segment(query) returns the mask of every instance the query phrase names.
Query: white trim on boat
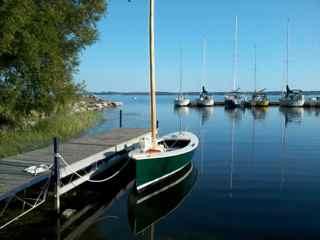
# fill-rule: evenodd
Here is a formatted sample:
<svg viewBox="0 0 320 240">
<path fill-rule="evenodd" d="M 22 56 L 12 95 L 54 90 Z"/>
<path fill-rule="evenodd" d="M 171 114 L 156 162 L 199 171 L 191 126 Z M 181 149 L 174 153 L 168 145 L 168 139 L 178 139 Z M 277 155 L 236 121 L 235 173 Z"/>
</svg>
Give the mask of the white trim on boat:
<svg viewBox="0 0 320 240">
<path fill-rule="evenodd" d="M 139 204 L 159 194 L 167 190 L 183 181 L 192 171 L 193 169 L 193 165 L 191 162 L 191 167 L 185 175 L 184 175 L 176 181 L 166 186 L 161 189 L 154 192 L 138 200 L 137 199 L 137 204 Z"/>
<path fill-rule="evenodd" d="M 169 173 L 158 178 L 143 184 L 139 186 L 136 186 L 138 191 L 150 185 L 160 181 L 167 177 L 169 177 L 169 176 L 174 174 L 178 172 L 188 165 L 189 164 L 191 163 L 189 162 L 187 163 L 178 169 Z"/>
</svg>

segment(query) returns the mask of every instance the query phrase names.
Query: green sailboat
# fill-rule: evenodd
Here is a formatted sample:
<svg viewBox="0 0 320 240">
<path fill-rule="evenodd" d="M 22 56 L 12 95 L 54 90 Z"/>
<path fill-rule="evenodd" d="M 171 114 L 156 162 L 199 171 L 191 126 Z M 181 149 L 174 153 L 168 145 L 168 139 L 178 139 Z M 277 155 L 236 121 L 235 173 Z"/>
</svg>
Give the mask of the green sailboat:
<svg viewBox="0 0 320 240">
<path fill-rule="evenodd" d="M 197 136 L 190 132 L 181 132 L 172 133 L 160 138 L 159 138 L 157 134 L 156 93 L 155 87 L 156 85 L 155 72 L 155 60 L 154 37 L 154 18 L 155 0 L 150 0 L 149 7 L 150 7 L 149 18 L 149 64 L 150 94 L 151 138 L 146 138 L 142 140 L 139 147 L 129 153 L 129 157 L 135 161 L 136 171 L 136 189 L 140 192 L 153 185 L 157 184 L 172 175 L 177 173 L 185 168 L 191 161 L 193 154 L 199 143 Z"/>
</svg>

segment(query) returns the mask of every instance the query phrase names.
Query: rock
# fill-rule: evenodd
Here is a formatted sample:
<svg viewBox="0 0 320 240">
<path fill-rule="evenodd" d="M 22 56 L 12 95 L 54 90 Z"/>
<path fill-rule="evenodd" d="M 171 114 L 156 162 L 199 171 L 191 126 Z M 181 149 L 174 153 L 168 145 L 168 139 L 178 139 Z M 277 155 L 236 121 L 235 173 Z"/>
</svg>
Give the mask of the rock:
<svg viewBox="0 0 320 240">
<path fill-rule="evenodd" d="M 123 106 L 123 103 L 121 102 L 114 102 L 115 106 L 118 107 Z"/>
<path fill-rule="evenodd" d="M 91 111 L 102 111 L 107 108 L 113 108 L 118 107 L 123 105 L 123 103 L 121 102 L 114 102 L 107 100 L 102 99 L 92 95 L 88 96 L 85 99 L 73 104 L 73 106 L 71 106 L 72 112 L 78 113 L 76 112 Z"/>
</svg>

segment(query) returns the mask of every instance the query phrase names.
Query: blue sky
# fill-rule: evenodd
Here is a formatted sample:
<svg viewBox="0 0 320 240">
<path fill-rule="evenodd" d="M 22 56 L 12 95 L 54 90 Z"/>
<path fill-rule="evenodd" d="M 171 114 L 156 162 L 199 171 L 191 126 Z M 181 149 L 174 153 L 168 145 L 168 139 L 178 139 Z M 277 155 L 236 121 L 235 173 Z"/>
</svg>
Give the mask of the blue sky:
<svg viewBox="0 0 320 240">
<path fill-rule="evenodd" d="M 284 84 L 283 77 L 285 46 L 286 20 L 290 17 L 289 48 L 289 86 L 306 90 L 320 90 L 320 0 L 232 0 L 217 1 L 211 0 L 184 1 L 180 0 L 156 0 L 156 46 L 157 90 L 164 91 L 177 91 L 179 75 L 179 50 L 183 48 L 184 75 L 183 90 L 188 91 L 200 91 L 202 72 L 202 47 L 203 39 L 207 39 L 207 74 L 206 85 L 209 91 L 223 91 L 230 90 L 232 86 L 232 72 L 235 19 L 237 14 L 239 25 L 239 63 L 238 86 L 243 90 L 253 90 L 253 45 L 257 45 L 257 88 L 266 88 L 270 90 L 281 90 Z M 147 23 L 148 5 L 148 0 L 134 0 L 130 3 L 126 0 L 109 0 L 107 16 L 97 25 L 100 32 L 99 41 L 82 52 L 79 72 L 76 76 L 76 80 L 85 80 L 90 91 L 148 91 L 148 27 Z"/>
</svg>

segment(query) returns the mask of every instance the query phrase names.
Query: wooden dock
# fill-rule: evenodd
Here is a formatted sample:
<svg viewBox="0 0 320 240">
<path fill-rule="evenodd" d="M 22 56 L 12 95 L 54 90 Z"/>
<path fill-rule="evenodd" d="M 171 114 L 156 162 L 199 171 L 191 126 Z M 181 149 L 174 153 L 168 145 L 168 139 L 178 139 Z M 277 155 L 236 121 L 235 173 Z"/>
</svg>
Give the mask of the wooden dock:
<svg viewBox="0 0 320 240">
<path fill-rule="evenodd" d="M 71 166 L 67 167 L 61 163 L 60 172 L 60 178 L 62 179 L 72 174 L 71 167 L 73 171 L 78 171 L 119 152 L 138 143 L 141 138 L 150 134 L 148 129 L 119 129 L 113 129 L 111 132 L 92 137 L 83 137 L 71 140 L 60 145 L 60 152 L 63 157 Z M 54 156 L 52 144 L 50 146 L 40 149 L 15 156 L 0 159 L 0 201 L 5 199 L 23 190 L 48 178 L 50 171 L 34 176 L 24 171 L 25 168 L 35 165 L 38 166 L 41 164 L 52 165 Z M 86 178 L 89 179 L 91 175 L 89 174 L 83 179 L 78 179 L 76 184 L 72 183 L 72 186 L 65 186 L 65 189 L 61 189 L 62 193 L 66 192 L 76 185 L 78 185 L 86 181 Z"/>
</svg>

